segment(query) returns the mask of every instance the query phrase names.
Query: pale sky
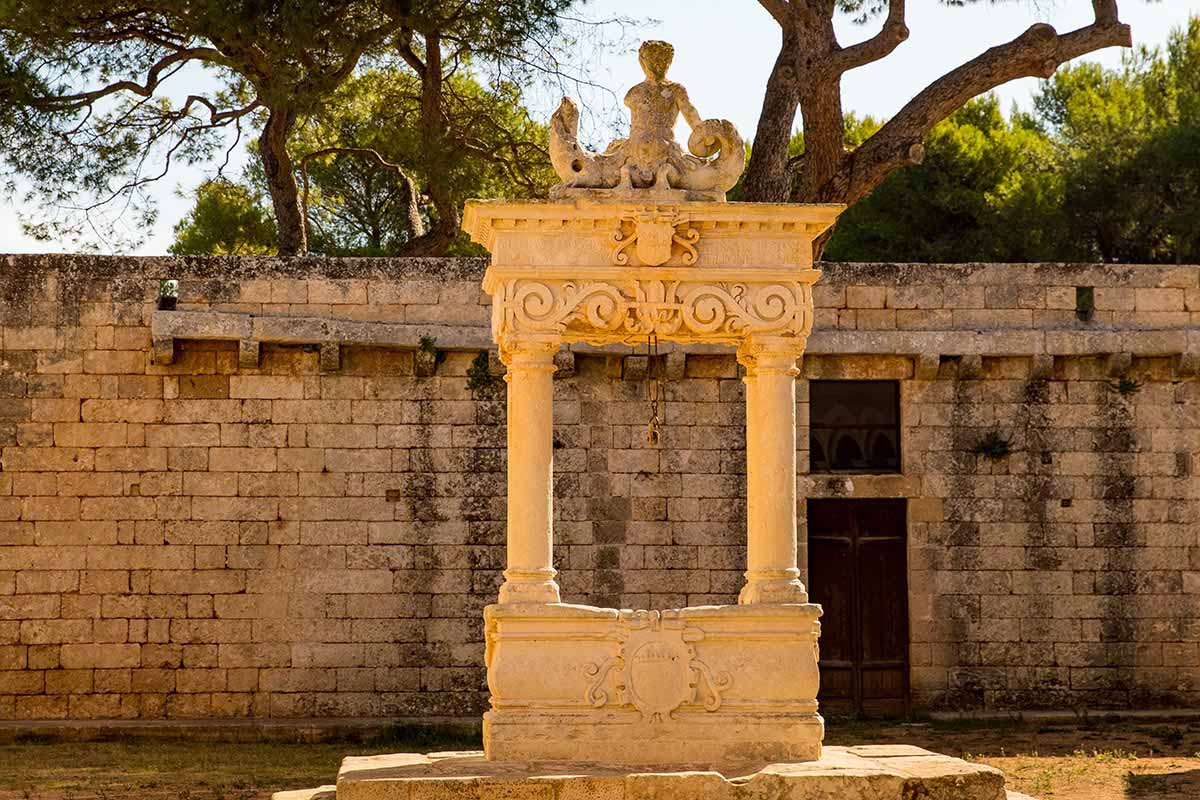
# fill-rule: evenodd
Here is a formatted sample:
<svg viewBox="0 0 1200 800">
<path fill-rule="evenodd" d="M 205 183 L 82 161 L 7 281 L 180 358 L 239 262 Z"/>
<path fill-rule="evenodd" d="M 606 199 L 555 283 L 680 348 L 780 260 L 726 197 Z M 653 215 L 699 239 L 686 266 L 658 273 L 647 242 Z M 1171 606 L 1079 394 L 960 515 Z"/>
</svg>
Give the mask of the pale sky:
<svg viewBox="0 0 1200 800">
<path fill-rule="evenodd" d="M 767 78 L 779 48 L 778 26 L 754 0 L 593 0 L 587 5 L 593 16 L 621 16 L 658 20 L 637 37 L 666 39 L 677 46 L 671 77 L 685 85 L 702 116 L 731 119 L 748 141 L 753 135 Z M 849 72 L 844 79 L 844 107 L 849 111 L 886 118 L 932 80 L 993 45 L 1010 40 L 1035 21 L 1049 22 L 1062 32 L 1087 24 L 1091 19 L 1091 0 L 1030 0 L 993 6 L 986 3 L 960 9 L 946 8 L 931 0 L 910 0 L 908 11 L 909 39 L 883 61 Z M 1132 26 L 1136 45 L 1163 45 L 1172 29 L 1184 25 L 1191 15 L 1200 15 L 1200 0 L 1162 0 L 1156 3 L 1122 0 L 1122 19 Z M 182 168 L 159 183 L 154 192 L 160 203 L 159 222 L 138 254 L 163 254 L 173 239 L 172 228 L 191 203 L 177 195 L 177 189 L 189 190 L 203 178 L 203 171 Z M 642 78 L 635 58 L 627 53 L 606 58 L 593 78 L 619 95 Z M 0 252 L 38 252 L 57 249 L 22 236 L 12 203 L 0 203 Z M 1013 102 L 1027 107 L 1038 81 L 1029 79 L 1008 84 L 997 91 L 1007 109 Z M 846 21 L 838 27 L 843 44 L 868 37 L 880 23 L 859 27 Z M 1111 66 L 1119 64 L 1122 50 L 1115 48 L 1087 57 Z"/>
</svg>

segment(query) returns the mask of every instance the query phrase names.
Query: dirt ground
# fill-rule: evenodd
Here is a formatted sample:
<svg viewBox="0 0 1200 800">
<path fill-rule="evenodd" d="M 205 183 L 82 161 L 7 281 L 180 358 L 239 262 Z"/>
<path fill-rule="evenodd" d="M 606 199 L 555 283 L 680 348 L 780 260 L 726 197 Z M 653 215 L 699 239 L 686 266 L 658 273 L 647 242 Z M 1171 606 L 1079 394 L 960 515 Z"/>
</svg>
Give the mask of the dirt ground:
<svg viewBox="0 0 1200 800">
<path fill-rule="evenodd" d="M 997 767 L 1005 772 L 1007 787 L 1045 800 L 1200 800 L 1200 720 L 1155 722 L 1134 722 L 1112 718 L 1065 724 L 1034 723 L 1014 721 L 918 723 L 829 722 L 826 739 L 827 744 L 859 744 L 884 741 L 906 743 Z"/>
<path fill-rule="evenodd" d="M 261 800 L 277 790 L 309 787 L 331 782 L 343 755 L 417 750 L 474 749 L 480 744 L 472 738 L 409 729 L 392 731 L 365 741 L 306 743 L 270 742 L 240 743 L 141 739 L 77 742 L 26 739 L 0 745 L 0 800 Z M 978 722 L 874 722 L 830 720 L 826 744 L 906 743 L 996 766 L 1006 772 L 1010 787 L 1045 800 L 1151 800 L 1200 799 L 1200 721 L 1136 722 L 1110 718 L 1067 724 L 1008 721 Z"/>
</svg>

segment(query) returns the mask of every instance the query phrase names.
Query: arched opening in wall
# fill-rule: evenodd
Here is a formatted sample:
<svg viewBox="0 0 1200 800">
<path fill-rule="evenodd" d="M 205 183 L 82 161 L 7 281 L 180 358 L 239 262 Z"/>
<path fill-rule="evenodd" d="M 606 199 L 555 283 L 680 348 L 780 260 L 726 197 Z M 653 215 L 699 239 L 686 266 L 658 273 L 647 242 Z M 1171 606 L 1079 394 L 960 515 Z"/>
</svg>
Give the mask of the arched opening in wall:
<svg viewBox="0 0 1200 800">
<path fill-rule="evenodd" d="M 866 464 L 862 448 L 852 433 L 844 433 L 838 437 L 835 449 L 834 462 L 837 469 L 858 470 L 865 468 Z"/>
<path fill-rule="evenodd" d="M 812 436 L 810 443 L 810 462 L 814 464 L 824 464 L 828 462 L 828 458 L 826 454 L 824 445 L 818 437 Z"/>
<path fill-rule="evenodd" d="M 869 460 L 870 464 L 892 471 L 899 471 L 899 452 L 898 443 L 895 439 L 895 434 L 889 430 L 877 431 L 872 435 Z"/>
</svg>

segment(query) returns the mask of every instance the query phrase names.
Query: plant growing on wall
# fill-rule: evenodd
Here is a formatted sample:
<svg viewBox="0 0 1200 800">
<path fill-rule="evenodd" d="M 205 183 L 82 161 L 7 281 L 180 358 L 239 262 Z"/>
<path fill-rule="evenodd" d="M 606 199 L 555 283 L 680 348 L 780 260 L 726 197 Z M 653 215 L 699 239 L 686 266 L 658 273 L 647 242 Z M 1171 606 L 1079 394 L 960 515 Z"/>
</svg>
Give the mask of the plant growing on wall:
<svg viewBox="0 0 1200 800">
<path fill-rule="evenodd" d="M 1108 387 L 1111 391 L 1115 392 L 1123 397 L 1130 397 L 1135 395 L 1141 390 L 1142 386 L 1141 382 L 1127 376 L 1123 376 L 1119 380 L 1108 383 Z"/>
<path fill-rule="evenodd" d="M 974 453 L 991 461 L 999 461 L 1012 453 L 1012 444 L 1011 439 L 1005 437 L 998 431 L 994 430 L 989 432 L 978 441 L 973 449 Z"/>
<path fill-rule="evenodd" d="M 420 336 L 418 348 L 414 355 L 414 374 L 419 377 L 430 377 L 435 374 L 437 365 L 441 358 L 436 346 L 436 338 L 429 336 Z"/>
<path fill-rule="evenodd" d="M 493 373 L 490 368 L 489 352 L 481 351 L 472 361 L 467 371 L 467 387 L 476 398 L 489 398 L 495 395 L 503 381 L 502 377 Z"/>
</svg>

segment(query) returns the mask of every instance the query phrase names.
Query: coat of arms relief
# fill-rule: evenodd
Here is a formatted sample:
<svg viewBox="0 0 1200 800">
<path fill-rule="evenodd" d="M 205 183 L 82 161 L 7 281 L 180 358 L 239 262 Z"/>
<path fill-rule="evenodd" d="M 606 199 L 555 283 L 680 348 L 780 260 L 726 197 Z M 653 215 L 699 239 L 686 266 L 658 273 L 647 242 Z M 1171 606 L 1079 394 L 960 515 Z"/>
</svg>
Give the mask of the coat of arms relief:
<svg viewBox="0 0 1200 800">
<path fill-rule="evenodd" d="M 706 711 L 716 711 L 722 704 L 722 693 L 732 685 L 732 677 L 725 671 L 715 673 L 696 656 L 694 644 L 704 639 L 704 630 L 688 625 L 672 611 L 621 611 L 615 635 L 621 643 L 619 654 L 599 663 L 588 663 L 583 669 L 588 682 L 585 701 L 597 709 L 610 704 L 631 705 L 639 711 L 646 722 L 661 722 L 672 717 L 677 708 L 685 704 L 702 706 Z"/>
</svg>

